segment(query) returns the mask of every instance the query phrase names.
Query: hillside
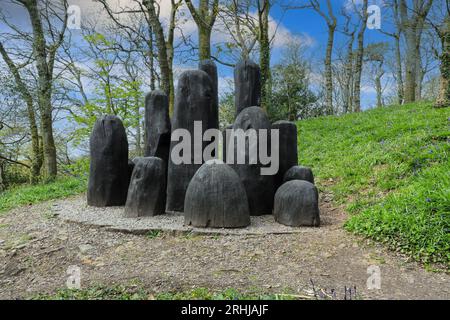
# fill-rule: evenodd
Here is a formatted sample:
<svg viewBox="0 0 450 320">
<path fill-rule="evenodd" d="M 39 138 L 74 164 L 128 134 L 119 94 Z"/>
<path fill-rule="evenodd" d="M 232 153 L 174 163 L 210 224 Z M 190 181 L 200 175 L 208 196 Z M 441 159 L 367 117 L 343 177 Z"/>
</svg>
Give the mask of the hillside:
<svg viewBox="0 0 450 320">
<path fill-rule="evenodd" d="M 410 104 L 412 105 L 390 107 L 337 117 L 324 117 L 298 122 L 299 132 L 299 154 L 300 164 L 313 167 L 320 190 L 331 193 L 335 203 L 343 205 L 349 214 L 349 218 L 345 226 L 346 230 L 384 242 L 393 249 L 410 255 L 416 259 L 426 263 L 433 262 L 440 262 L 448 265 L 450 260 L 450 164 L 449 160 L 450 144 L 450 112 L 449 108 L 435 109 L 429 104 Z"/>
</svg>

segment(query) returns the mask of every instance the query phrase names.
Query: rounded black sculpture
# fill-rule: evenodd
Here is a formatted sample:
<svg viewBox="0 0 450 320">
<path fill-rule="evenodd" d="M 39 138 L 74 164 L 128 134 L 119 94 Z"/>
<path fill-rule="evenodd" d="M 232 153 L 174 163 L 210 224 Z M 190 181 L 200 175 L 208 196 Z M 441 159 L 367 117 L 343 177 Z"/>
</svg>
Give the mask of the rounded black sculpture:
<svg viewBox="0 0 450 320">
<path fill-rule="evenodd" d="M 292 180 L 282 185 L 275 194 L 274 209 L 274 216 L 276 221 L 282 224 L 293 227 L 306 226 L 311 226 L 318 227 L 320 224 L 320 218 L 318 202 L 318 190 L 312 183 L 302 180 Z"/>
<path fill-rule="evenodd" d="M 205 71 L 197 70 L 190 70 L 182 73 L 179 79 L 175 97 L 174 113 L 172 119 L 172 133 L 179 129 L 186 129 L 192 139 L 190 145 L 190 158 L 185 162 L 175 163 L 172 154 L 169 158 L 167 196 L 167 211 L 183 212 L 184 207 L 184 201 L 186 190 L 191 179 L 203 163 L 203 155 L 194 151 L 194 121 L 201 121 L 201 135 L 210 127 L 209 122 L 211 118 L 210 114 L 213 97 L 214 92 L 211 79 Z M 170 151 L 172 153 L 174 147 L 178 145 L 181 141 L 172 141 Z M 196 161 L 195 157 L 200 157 L 200 161 Z M 206 144 L 205 142 L 202 148 L 202 152 Z"/>
<path fill-rule="evenodd" d="M 170 146 L 171 126 L 169 115 L 169 103 L 167 95 L 163 91 L 158 90 L 148 93 L 145 99 L 145 138 L 146 136 L 145 145 L 145 157 L 157 157 L 162 159 L 167 166 L 169 155 Z"/>
<path fill-rule="evenodd" d="M 274 194 L 274 175 L 261 175 L 261 168 L 264 167 L 261 163 L 259 157 L 256 164 L 250 164 L 249 157 L 258 155 L 254 154 L 250 155 L 251 149 L 247 140 L 244 150 L 238 150 L 236 141 L 226 141 L 229 148 L 234 144 L 234 162 L 230 165 L 237 173 L 246 191 L 249 203 L 250 214 L 254 216 L 272 214 Z M 237 117 L 233 126 L 233 130 L 241 129 L 245 132 L 250 129 L 258 130 L 265 129 L 268 131 L 268 150 L 270 150 L 270 137 L 269 133 L 271 125 L 265 112 L 261 107 L 250 107 L 243 110 Z M 245 152 L 245 164 L 237 164 L 237 156 L 238 152 Z M 256 143 L 260 144 L 259 136 Z"/>
<path fill-rule="evenodd" d="M 292 167 L 298 165 L 297 136 L 297 127 L 294 122 L 286 121 L 278 121 L 272 124 L 272 129 L 279 130 L 279 142 L 278 146 L 272 146 L 272 152 L 276 152 L 275 148 L 277 147 L 279 154 L 279 168 L 278 172 L 275 177 L 275 190 L 279 188 L 282 184 L 285 173 Z"/>
<path fill-rule="evenodd" d="M 252 61 L 248 60 L 243 60 L 238 63 L 235 67 L 234 71 L 235 93 L 235 104 L 236 116 L 240 114 L 243 109 L 253 106 L 261 106 L 261 77 L 260 68 L 257 64 Z"/>
<path fill-rule="evenodd" d="M 314 176 L 312 171 L 309 167 L 299 166 L 292 166 L 285 174 L 283 180 L 283 182 L 287 182 L 293 180 L 304 180 L 314 184 Z"/>
<path fill-rule="evenodd" d="M 129 181 L 128 146 L 126 132 L 121 120 L 116 116 L 109 115 L 97 120 L 94 126 L 90 139 L 90 171 L 87 195 L 87 205 L 99 207 L 124 205 L 126 201 Z"/>
<path fill-rule="evenodd" d="M 165 213 L 166 195 L 166 173 L 165 164 L 162 159 L 155 157 L 142 157 L 135 160 L 136 162 L 128 191 L 128 195 L 125 208 L 125 216 L 130 217 L 153 216 L 163 214 Z"/>
<path fill-rule="evenodd" d="M 210 160 L 203 165 L 197 172 L 192 179 L 188 187 L 186 194 L 184 207 L 185 211 L 185 225 L 189 225 L 197 227 L 224 228 L 234 228 L 245 227 L 250 224 L 250 216 L 247 198 L 245 190 L 236 173 L 230 167 L 219 160 Z"/>
</svg>

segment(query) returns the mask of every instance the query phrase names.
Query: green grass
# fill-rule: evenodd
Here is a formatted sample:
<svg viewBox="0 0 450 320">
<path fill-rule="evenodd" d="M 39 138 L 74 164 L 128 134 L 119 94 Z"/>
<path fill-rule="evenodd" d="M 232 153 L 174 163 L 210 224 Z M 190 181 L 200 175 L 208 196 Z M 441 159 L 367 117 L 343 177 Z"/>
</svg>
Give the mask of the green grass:
<svg viewBox="0 0 450 320">
<path fill-rule="evenodd" d="M 347 230 L 385 243 L 390 247 L 425 263 L 436 262 L 450 265 L 450 164 L 449 160 L 450 144 L 450 109 L 433 109 L 430 104 L 412 104 L 412 105 L 388 107 L 339 117 L 325 117 L 299 122 L 299 163 L 313 168 L 320 190 L 332 193 L 336 203 L 343 204 L 351 215 L 345 226 Z"/>
<path fill-rule="evenodd" d="M 81 193 L 86 190 L 86 181 L 82 179 L 64 177 L 59 179 L 54 182 L 45 184 L 18 186 L 8 190 L 0 194 L 0 214 L 17 207 L 38 203 L 44 201 L 63 198 Z"/>
<path fill-rule="evenodd" d="M 41 294 L 31 297 L 31 299 L 40 300 L 151 300 L 240 300 L 292 300 L 299 297 L 287 294 L 266 294 L 256 291 L 243 293 L 233 288 L 229 288 L 222 291 L 214 291 L 204 288 L 196 288 L 188 291 L 160 293 L 154 295 L 148 292 L 144 289 L 138 286 L 130 286 L 117 285 L 113 286 L 94 286 L 90 288 L 77 290 L 71 289 L 62 289 L 53 294 Z"/>
</svg>

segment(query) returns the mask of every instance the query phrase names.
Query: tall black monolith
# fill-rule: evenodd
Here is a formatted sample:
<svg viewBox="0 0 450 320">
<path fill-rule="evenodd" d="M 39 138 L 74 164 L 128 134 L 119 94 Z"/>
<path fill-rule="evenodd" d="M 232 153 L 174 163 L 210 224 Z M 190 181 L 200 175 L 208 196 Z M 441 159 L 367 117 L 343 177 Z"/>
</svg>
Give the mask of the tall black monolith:
<svg viewBox="0 0 450 320">
<path fill-rule="evenodd" d="M 218 85 L 218 73 L 216 64 L 212 60 L 208 59 L 209 60 L 202 60 L 199 64 L 199 69 L 207 73 L 211 79 L 213 91 L 211 110 L 208 114 L 209 114 L 210 118 L 208 121 L 208 125 L 209 125 L 208 129 L 219 129 L 219 108 Z M 212 155 L 214 158 L 219 157 L 214 152 Z"/>
<path fill-rule="evenodd" d="M 180 133 L 180 129 L 184 129 L 190 136 L 188 141 L 184 141 L 184 138 L 179 138 L 179 141 L 172 141 L 171 143 L 168 172 L 167 201 L 167 211 L 173 211 L 182 212 L 184 208 L 184 202 L 186 190 L 191 179 L 203 163 L 203 151 L 205 143 L 200 146 L 200 151 L 196 151 L 194 145 L 194 141 L 200 139 L 201 144 L 201 137 L 194 136 L 194 122 L 201 121 L 200 129 L 198 133 L 202 135 L 210 126 L 209 121 L 211 118 L 210 113 L 213 100 L 213 89 L 212 82 L 208 74 L 200 70 L 190 70 L 182 73 L 179 79 L 175 97 L 174 113 L 172 119 L 172 139 L 174 139 L 174 133 Z M 187 149 L 181 148 L 181 145 L 187 145 Z M 183 159 L 173 159 L 178 156 Z"/>
<path fill-rule="evenodd" d="M 283 179 L 286 172 L 292 167 L 298 165 L 297 136 L 297 128 L 295 122 L 283 121 L 278 121 L 272 124 L 272 129 L 279 130 L 279 143 L 278 147 L 279 155 L 279 168 L 278 172 L 275 177 L 275 191 L 283 184 Z"/>
<path fill-rule="evenodd" d="M 90 171 L 87 195 L 87 199 L 88 205 L 99 207 L 124 205 L 126 201 L 129 179 L 128 150 L 128 144 L 125 129 L 120 119 L 116 116 L 107 115 L 97 120 L 94 126 L 90 139 Z"/>
<path fill-rule="evenodd" d="M 170 145 L 171 125 L 169 115 L 169 103 L 167 95 L 163 91 L 158 90 L 148 93 L 145 99 L 145 130 L 146 134 L 145 149 L 145 157 L 157 157 L 162 159 L 167 166 L 169 155 Z"/>
<path fill-rule="evenodd" d="M 252 61 L 248 60 L 243 60 L 238 63 L 235 67 L 234 71 L 235 93 L 235 104 L 236 116 L 238 116 L 241 111 L 246 108 L 254 106 L 261 106 L 261 77 L 260 68 L 257 64 Z"/>
<path fill-rule="evenodd" d="M 136 162 L 128 191 L 128 194 L 125 209 L 125 216 L 130 217 L 153 216 L 163 214 L 165 213 L 166 195 L 166 170 L 164 161 L 162 159 L 155 157 L 142 157 L 135 160 Z"/>
<path fill-rule="evenodd" d="M 258 145 L 257 150 L 250 147 L 249 139 L 246 139 L 245 150 L 238 150 L 238 139 L 227 141 L 228 148 L 227 153 L 227 163 L 230 164 L 228 161 L 228 152 L 234 149 L 234 160 L 230 166 L 236 171 L 244 186 L 246 191 L 249 203 L 250 214 L 254 216 L 259 215 L 271 214 L 273 209 L 274 189 L 274 175 L 262 175 L 261 168 L 265 166 L 260 162 L 259 154 L 253 154 L 259 149 L 261 141 L 258 133 L 260 129 L 267 130 L 267 137 L 266 146 L 268 150 L 271 150 L 270 143 L 270 133 L 271 125 L 265 112 L 261 107 L 250 107 L 243 110 L 237 117 L 233 126 L 233 130 L 241 129 L 246 133 L 253 129 L 257 136 L 255 141 Z M 245 164 L 238 164 L 238 152 L 245 152 Z M 250 164 L 250 157 L 256 157 L 256 164 Z"/>
<path fill-rule="evenodd" d="M 219 108 L 218 85 L 218 76 L 217 67 L 215 63 L 211 60 L 204 60 L 199 63 L 199 70 L 206 72 L 209 76 L 212 82 L 213 93 L 212 106 L 211 112 L 209 113 L 210 117 L 208 123 L 210 127 L 208 128 L 212 128 L 219 129 Z"/>
<path fill-rule="evenodd" d="M 186 194 L 184 207 L 185 211 L 185 225 L 189 225 L 197 227 L 224 228 L 236 228 L 248 226 L 250 223 L 250 218 L 248 202 L 245 189 L 235 171 L 225 164 L 220 160 L 210 160 L 203 165 L 196 173 L 189 184 Z"/>
</svg>

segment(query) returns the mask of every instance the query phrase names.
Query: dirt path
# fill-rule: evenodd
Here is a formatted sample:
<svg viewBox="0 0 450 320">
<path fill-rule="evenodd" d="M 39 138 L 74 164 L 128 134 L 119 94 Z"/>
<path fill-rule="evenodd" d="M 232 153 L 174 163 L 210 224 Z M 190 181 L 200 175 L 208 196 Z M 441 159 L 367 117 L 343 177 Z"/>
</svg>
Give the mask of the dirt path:
<svg viewBox="0 0 450 320">
<path fill-rule="evenodd" d="M 73 223 L 68 223 L 57 217 L 55 202 L 59 206 L 67 201 L 80 201 L 74 198 L 17 209 L 0 216 L 0 299 L 28 298 L 38 293 L 52 293 L 65 287 L 68 266 L 75 265 L 81 267 L 82 287 L 87 288 L 93 285 L 130 284 L 137 280 L 149 292 L 185 291 L 197 287 L 205 287 L 215 290 L 235 288 L 241 291 L 259 289 L 266 293 L 279 293 L 286 292 L 311 295 L 311 278 L 316 288 L 327 290 L 335 289 L 342 296 L 345 287 L 356 287 L 361 298 L 402 299 L 450 299 L 450 278 L 449 274 L 429 272 L 416 264 L 379 246 L 357 238 L 345 232 L 341 227 L 345 217 L 339 209 L 333 208 L 323 199 L 321 206 L 322 217 L 328 222 L 323 227 L 298 234 L 253 236 L 174 236 L 166 234 L 155 238 L 107 231 Z M 379 266 L 381 271 L 381 290 L 368 290 L 366 284 L 368 277 L 367 268 L 372 265 Z"/>
</svg>

